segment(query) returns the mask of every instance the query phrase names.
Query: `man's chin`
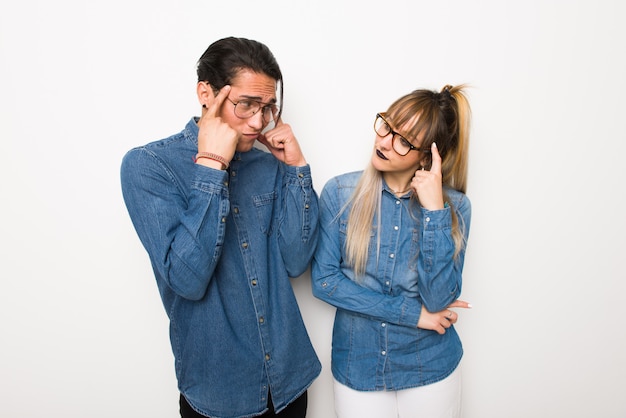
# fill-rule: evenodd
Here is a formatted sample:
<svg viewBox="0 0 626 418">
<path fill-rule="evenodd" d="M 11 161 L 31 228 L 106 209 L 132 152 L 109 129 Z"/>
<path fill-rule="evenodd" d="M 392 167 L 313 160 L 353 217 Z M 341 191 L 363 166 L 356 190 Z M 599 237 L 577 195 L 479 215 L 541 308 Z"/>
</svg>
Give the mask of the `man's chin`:
<svg viewBox="0 0 626 418">
<path fill-rule="evenodd" d="M 244 141 L 246 142 L 241 141 L 237 144 L 236 151 L 239 152 L 247 152 L 251 150 L 254 146 L 256 140 L 251 140 L 253 141 Z"/>
</svg>

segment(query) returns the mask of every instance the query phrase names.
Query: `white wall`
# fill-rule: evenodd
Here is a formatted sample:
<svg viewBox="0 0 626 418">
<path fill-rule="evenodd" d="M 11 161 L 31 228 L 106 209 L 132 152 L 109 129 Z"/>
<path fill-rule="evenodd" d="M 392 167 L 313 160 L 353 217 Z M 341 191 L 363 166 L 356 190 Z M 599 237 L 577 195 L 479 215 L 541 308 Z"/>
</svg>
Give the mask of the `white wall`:
<svg viewBox="0 0 626 418">
<path fill-rule="evenodd" d="M 469 92 L 474 113 L 469 192 L 474 212 L 462 294 L 475 308 L 462 314 L 458 328 L 464 343 L 464 418 L 565 417 L 626 417 L 622 378 L 626 372 L 626 339 L 622 301 L 626 286 L 623 263 L 626 252 L 626 222 L 623 214 L 626 140 L 624 129 L 626 9 L 620 0 L 580 1 L 358 1 L 117 1 L 37 1 L 1 3 L 0 8 L 0 170 L 1 185 L 0 258 L 0 417 L 177 417 L 177 394 L 166 319 L 145 253 L 133 230 L 119 192 L 119 164 L 126 149 L 178 132 L 199 109 L 195 96 L 195 62 L 210 42 L 227 35 L 246 36 L 265 42 L 274 52 L 287 79 L 285 121 L 292 125 L 312 166 L 318 192 L 331 176 L 363 167 L 370 153 L 373 115 L 410 89 L 468 82 L 475 87 Z M 333 416 L 329 356 L 333 310 L 311 296 L 307 274 L 295 284 L 305 320 L 325 369 L 310 391 L 310 418 L 327 418 Z"/>
</svg>

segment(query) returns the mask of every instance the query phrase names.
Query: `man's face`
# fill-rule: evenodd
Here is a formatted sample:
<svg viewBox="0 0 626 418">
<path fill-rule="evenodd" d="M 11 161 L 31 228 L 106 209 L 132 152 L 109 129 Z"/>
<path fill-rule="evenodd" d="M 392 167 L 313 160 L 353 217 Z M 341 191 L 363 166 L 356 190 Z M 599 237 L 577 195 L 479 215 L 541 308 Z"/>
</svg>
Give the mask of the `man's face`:
<svg viewBox="0 0 626 418">
<path fill-rule="evenodd" d="M 250 151 L 259 135 L 268 124 L 276 103 L 276 80 L 266 75 L 253 72 L 249 70 L 242 70 L 232 81 L 230 94 L 224 101 L 220 110 L 220 117 L 239 133 L 239 140 L 236 150 L 240 152 Z M 250 113 L 248 107 L 255 107 L 260 104 L 258 111 L 250 116 L 246 117 Z"/>
</svg>

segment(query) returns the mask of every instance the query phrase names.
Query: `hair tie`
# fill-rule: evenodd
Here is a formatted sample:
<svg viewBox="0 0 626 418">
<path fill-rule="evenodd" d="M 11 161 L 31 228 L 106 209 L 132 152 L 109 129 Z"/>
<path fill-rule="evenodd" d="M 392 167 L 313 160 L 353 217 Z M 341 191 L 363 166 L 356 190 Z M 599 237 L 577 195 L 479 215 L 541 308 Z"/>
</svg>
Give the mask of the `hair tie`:
<svg viewBox="0 0 626 418">
<path fill-rule="evenodd" d="M 448 84 L 444 86 L 439 94 L 440 106 L 443 107 L 450 106 L 455 100 L 455 98 L 451 91 L 454 87 L 453 86 Z"/>
</svg>

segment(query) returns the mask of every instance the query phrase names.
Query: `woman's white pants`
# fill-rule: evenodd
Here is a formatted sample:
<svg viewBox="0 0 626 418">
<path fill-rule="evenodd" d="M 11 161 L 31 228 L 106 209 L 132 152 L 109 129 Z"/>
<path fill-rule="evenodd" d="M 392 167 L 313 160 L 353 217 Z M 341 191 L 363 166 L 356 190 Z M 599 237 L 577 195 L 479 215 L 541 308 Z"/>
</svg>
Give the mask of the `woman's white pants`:
<svg viewBox="0 0 626 418">
<path fill-rule="evenodd" d="M 461 404 L 461 371 L 458 367 L 451 375 L 441 381 L 425 386 L 395 391 L 374 391 L 368 392 L 355 390 L 347 387 L 334 380 L 335 410 L 338 418 L 460 418 Z"/>
</svg>

